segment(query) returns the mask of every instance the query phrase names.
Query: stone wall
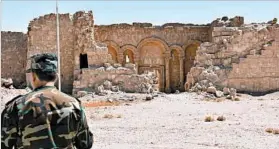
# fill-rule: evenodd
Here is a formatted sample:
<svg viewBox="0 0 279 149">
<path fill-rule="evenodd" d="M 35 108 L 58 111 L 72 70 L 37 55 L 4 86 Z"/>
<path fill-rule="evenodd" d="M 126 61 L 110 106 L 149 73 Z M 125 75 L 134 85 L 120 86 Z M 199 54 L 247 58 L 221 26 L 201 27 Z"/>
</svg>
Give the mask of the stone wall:
<svg viewBox="0 0 279 149">
<path fill-rule="evenodd" d="M 266 45 L 261 51 L 260 55 L 255 54 L 251 54 L 247 56 L 248 57 L 238 64 L 233 64 L 233 68 L 228 77 L 228 86 L 235 88 L 238 90 L 247 92 L 255 94 L 260 93 L 266 93 L 272 91 L 279 91 L 279 66 L 278 68 L 279 60 L 279 32 L 278 28 L 277 30 L 270 30 L 276 33 L 275 41 L 270 45 Z"/>
<path fill-rule="evenodd" d="M 25 77 L 26 53 L 27 55 L 27 35 L 23 33 L 19 32 L 1 32 L 1 53 L 1 76 L 4 78 L 12 78 L 15 87 L 23 87 L 24 84 L 26 80 Z"/>
<path fill-rule="evenodd" d="M 96 25 L 95 28 L 95 37 L 96 41 L 113 41 L 119 45 L 119 46 L 123 46 L 128 44 L 136 46 L 140 43 L 143 39 L 151 37 L 156 37 L 161 39 L 165 41 L 168 45 L 177 44 L 182 46 L 186 44 L 190 40 L 195 40 L 202 41 L 204 42 L 209 40 L 209 26 L 151 26 L 152 24 L 148 26 L 147 27 L 136 24 L 131 25 L 127 24 L 118 24 L 114 25 Z"/>
<path fill-rule="evenodd" d="M 141 83 L 149 83 L 150 80 L 144 76 L 138 75 L 135 69 L 135 66 L 131 67 L 110 66 L 106 65 L 105 67 L 101 67 L 93 69 L 91 68 L 86 69 L 82 69 L 82 73 L 79 75 L 79 79 L 75 81 L 74 82 L 74 88 L 73 95 L 75 95 L 80 91 L 87 90 L 85 91 L 92 92 L 97 92 L 98 87 L 104 83 L 105 81 L 109 81 L 112 82 L 112 85 L 119 86 L 120 90 L 127 92 L 137 92 L 140 88 Z"/>
<path fill-rule="evenodd" d="M 276 43 L 271 47 L 264 47 L 274 39 L 273 35 L 275 30 L 265 25 L 252 25 L 254 26 L 238 27 L 214 27 L 212 34 L 212 42 L 202 43 L 197 53 L 195 65 L 187 76 L 187 82 L 185 85 L 186 90 L 190 88 L 195 89 L 199 88 L 204 91 L 211 83 L 221 89 L 224 87 L 233 87 L 243 92 L 265 92 L 278 89 L 278 87 L 275 82 L 278 76 L 277 69 L 273 69 L 270 67 L 276 67 L 276 62 L 278 65 L 278 61 L 276 57 Z M 269 85 L 266 87 L 258 83 L 259 78 L 267 78 L 271 79 L 266 82 L 273 81 L 276 85 Z M 266 83 L 262 79 L 262 83 Z M 254 81 L 256 83 L 250 83 Z M 268 72 L 272 70 L 272 72 Z"/>
<path fill-rule="evenodd" d="M 198 45 L 203 42 L 209 41 L 210 33 L 210 26 L 208 25 L 203 26 L 174 23 L 167 23 L 161 26 L 154 26 L 149 23 L 133 23 L 133 25 L 125 24 L 119 24 L 95 26 L 95 37 L 96 41 L 102 42 L 106 43 L 110 54 L 112 57 L 114 63 L 118 63 L 125 64 L 126 58 L 128 56 L 132 63 L 137 65 L 139 72 L 144 72 L 140 70 L 150 67 L 150 71 L 160 71 L 160 91 L 173 92 L 177 90 L 183 90 L 183 85 L 185 80 L 185 76 L 188 72 L 193 62 L 189 55 L 194 55 Z"/>
<path fill-rule="evenodd" d="M 109 54 L 105 44 L 99 43 L 95 41 L 94 36 L 94 20 L 92 11 L 87 12 L 87 13 L 83 11 L 78 11 L 80 12 L 76 12 L 73 16 L 73 19 L 74 33 L 76 37 L 75 40 L 75 70 L 79 70 L 80 68 L 80 63 L 79 58 L 80 60 L 80 54 L 87 54 L 88 60 L 88 65 L 93 67 L 97 67 L 102 65 L 107 62 L 111 62 L 111 58 Z"/>
<path fill-rule="evenodd" d="M 28 49 L 27 56 L 29 57 L 35 54 L 42 53 L 57 53 L 56 42 L 57 38 L 56 37 L 56 14 L 47 14 L 49 15 L 42 16 L 31 21 L 28 28 Z M 59 14 L 60 24 L 60 48 L 61 54 L 60 52 L 61 58 L 61 86 L 63 91 L 67 93 L 71 93 L 72 89 L 73 80 L 74 60 L 74 47 L 75 39 L 72 20 L 71 16 L 68 14 Z"/>
</svg>

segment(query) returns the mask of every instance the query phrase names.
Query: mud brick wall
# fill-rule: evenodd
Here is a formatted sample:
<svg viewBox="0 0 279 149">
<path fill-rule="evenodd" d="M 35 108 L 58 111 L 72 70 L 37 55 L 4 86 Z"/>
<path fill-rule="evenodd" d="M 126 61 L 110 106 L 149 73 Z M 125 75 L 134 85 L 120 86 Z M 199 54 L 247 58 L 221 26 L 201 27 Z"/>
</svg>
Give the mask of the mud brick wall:
<svg viewBox="0 0 279 149">
<path fill-rule="evenodd" d="M 23 33 L 19 32 L 1 32 L 1 45 L 2 43 L 1 52 L 1 74 L 2 78 L 12 78 L 15 87 L 22 87 L 24 86 L 20 86 L 24 84 L 26 80 L 25 75 L 25 70 L 27 50 L 27 35 Z"/>
</svg>

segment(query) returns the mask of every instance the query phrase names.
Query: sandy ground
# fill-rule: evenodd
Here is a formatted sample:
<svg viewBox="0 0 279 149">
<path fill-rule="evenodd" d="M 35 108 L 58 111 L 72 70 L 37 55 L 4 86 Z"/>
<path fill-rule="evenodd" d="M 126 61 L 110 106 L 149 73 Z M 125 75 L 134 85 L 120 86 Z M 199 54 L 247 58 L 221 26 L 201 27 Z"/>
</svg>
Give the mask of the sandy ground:
<svg viewBox="0 0 279 149">
<path fill-rule="evenodd" d="M 107 107 L 99 108 L 87 108 L 88 118 L 90 122 L 90 126 L 95 135 L 95 141 L 94 148 L 99 149 L 191 149 L 262 149 L 266 148 L 271 149 L 279 149 L 279 135 L 270 134 L 265 132 L 265 129 L 269 127 L 274 128 L 279 128 L 279 119 L 278 115 L 279 103 L 279 92 L 260 97 L 254 97 L 243 95 L 240 97 L 240 101 L 234 101 L 226 100 L 222 102 L 202 101 L 202 97 L 192 93 L 185 93 L 168 95 L 165 97 L 160 97 L 148 102 L 139 103 L 128 106 Z M 221 115 L 226 116 L 226 121 L 203 122 L 206 115 L 212 115 L 215 119 Z M 116 117 L 113 118 L 102 118 L 108 114 Z M 117 118 L 120 114 L 122 118 Z"/>
<path fill-rule="evenodd" d="M 233 101 L 227 100 L 220 102 L 208 101 L 204 101 L 202 96 L 194 93 L 190 93 L 172 94 L 160 96 L 150 101 L 131 102 L 128 104 L 122 104 L 119 106 L 114 106 L 86 108 L 87 118 L 89 122 L 90 128 L 93 132 L 95 136 L 95 143 L 92 149 L 266 149 L 279 149 L 279 136 L 265 132 L 265 128 L 279 128 L 279 92 L 259 97 L 253 97 L 246 95 L 242 95 L 239 101 Z M 1 90 L 1 98 L 3 101 L 11 96 L 17 95 L 15 91 L 5 91 Z M 212 122 L 203 122 L 206 115 L 212 115 L 216 120 Z M 217 116 L 222 116 L 226 117 L 226 121 L 216 121 Z"/>
</svg>

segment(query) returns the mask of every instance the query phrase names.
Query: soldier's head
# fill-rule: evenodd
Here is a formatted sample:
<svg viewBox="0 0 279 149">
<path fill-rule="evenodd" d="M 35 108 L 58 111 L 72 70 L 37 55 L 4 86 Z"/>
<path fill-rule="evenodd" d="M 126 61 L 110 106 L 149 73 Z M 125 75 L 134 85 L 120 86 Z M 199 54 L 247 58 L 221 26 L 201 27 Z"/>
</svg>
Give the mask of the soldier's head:
<svg viewBox="0 0 279 149">
<path fill-rule="evenodd" d="M 27 86 L 33 89 L 46 85 L 48 83 L 53 82 L 53 85 L 57 78 L 57 57 L 55 54 L 47 53 L 43 53 L 45 54 L 40 54 L 34 55 L 28 59 L 27 70 L 26 69 L 27 77 Z"/>
</svg>

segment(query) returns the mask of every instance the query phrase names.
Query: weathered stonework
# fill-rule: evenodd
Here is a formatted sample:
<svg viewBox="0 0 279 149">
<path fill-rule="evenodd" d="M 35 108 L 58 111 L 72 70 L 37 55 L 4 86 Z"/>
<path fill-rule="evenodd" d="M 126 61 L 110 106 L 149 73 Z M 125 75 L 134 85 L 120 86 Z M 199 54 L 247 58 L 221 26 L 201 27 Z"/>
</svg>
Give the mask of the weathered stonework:
<svg viewBox="0 0 279 149">
<path fill-rule="evenodd" d="M 226 87 L 231 87 L 235 88 L 239 91 L 252 92 L 265 92 L 278 90 L 278 78 L 279 76 L 277 68 L 278 62 L 278 26 L 274 25 L 262 24 L 244 25 L 244 17 L 239 17 L 218 19 L 207 25 L 199 25 L 175 23 L 167 23 L 161 26 L 154 26 L 149 23 L 117 24 L 111 25 L 94 25 L 94 18 L 92 12 L 79 11 L 72 15 L 68 14 L 60 14 L 60 27 L 61 73 L 62 91 L 75 94 L 80 90 L 96 91 L 96 87 L 107 80 L 116 85 L 120 86 L 123 91 L 136 92 L 146 83 L 155 82 L 159 90 L 165 92 L 176 92 L 176 90 L 189 90 L 197 89 L 206 91 L 209 86 L 215 86 L 219 89 Z M 15 78 L 11 73 L 23 76 L 20 80 L 24 80 L 24 68 L 20 69 L 19 64 L 12 64 L 13 68 L 18 68 L 17 70 L 9 70 L 10 64 L 4 62 L 14 61 L 13 49 L 21 55 L 25 55 L 23 59 L 19 59 L 24 63 L 22 67 L 26 65 L 26 58 L 34 54 L 49 52 L 57 53 L 56 42 L 56 14 L 49 14 L 35 19 L 30 22 L 28 29 L 28 42 L 26 42 L 26 35 L 22 34 L 22 37 L 11 36 L 1 37 L 7 41 L 4 47 L 6 52 L 2 68 L 2 75 Z M 155 74 L 155 79 L 151 80 L 142 75 L 150 73 Z M 12 47 L 19 44 L 24 46 L 20 47 Z M 27 46 L 27 50 L 20 50 Z"/>
<path fill-rule="evenodd" d="M 185 85 L 186 90 L 191 89 L 189 88 L 204 90 L 209 87 L 209 83 L 216 85 L 220 90 L 224 87 L 229 87 L 236 88 L 239 92 L 258 93 L 265 93 L 271 91 L 279 90 L 279 84 L 278 80 L 279 76 L 277 72 L 278 70 L 276 66 L 279 64 L 279 59 L 277 54 L 279 49 L 278 42 L 278 28 L 274 27 L 259 26 L 237 27 L 214 27 L 212 34 L 212 42 L 202 43 L 197 53 L 195 65 L 187 76 L 187 81 Z M 271 46 L 267 45 L 273 41 Z"/>
<path fill-rule="evenodd" d="M 4 78 L 12 78 L 15 87 L 23 87 L 25 83 L 25 70 L 27 47 L 27 38 L 26 34 L 19 32 L 1 32 L 1 50 L 2 48 L 1 55 L 1 76 Z"/>
<path fill-rule="evenodd" d="M 28 48 L 27 57 L 31 56 L 38 53 L 57 53 L 56 42 L 57 38 L 56 37 L 56 14 L 50 14 L 48 15 L 42 16 L 31 21 L 28 28 Z M 72 89 L 73 80 L 74 60 L 74 45 L 75 41 L 74 30 L 72 23 L 72 17 L 68 14 L 59 14 L 60 22 L 60 48 L 61 54 L 60 52 L 61 58 L 61 86 L 63 91 L 67 93 L 71 93 Z"/>
<path fill-rule="evenodd" d="M 278 68 L 279 60 L 279 30 L 276 28 L 276 37 L 273 39 L 275 40 L 271 45 L 267 45 L 263 47 L 260 54 L 253 53 L 247 56 L 248 57 L 238 64 L 233 64 L 233 70 L 229 73 L 228 77 L 227 86 L 233 87 L 240 91 L 243 91 L 256 94 L 259 93 L 267 93 L 267 92 L 279 90 L 279 66 Z"/>
<path fill-rule="evenodd" d="M 133 23 L 133 25 L 125 24 L 118 24 L 103 26 L 95 25 L 95 37 L 96 41 L 103 42 L 108 45 L 109 52 L 115 62 L 125 64 L 127 56 L 131 62 L 137 65 L 138 72 L 142 74 L 145 70 L 152 71 L 157 71 L 160 78 L 160 91 L 173 92 L 177 90 L 183 90 L 183 85 L 186 78 L 185 76 L 189 71 L 193 64 L 195 56 L 195 52 L 197 49 L 199 44 L 203 42 L 209 41 L 209 34 L 210 26 L 199 26 L 179 24 L 167 23 L 162 26 L 153 26 L 149 23 L 139 24 L 141 23 Z"/>
</svg>

